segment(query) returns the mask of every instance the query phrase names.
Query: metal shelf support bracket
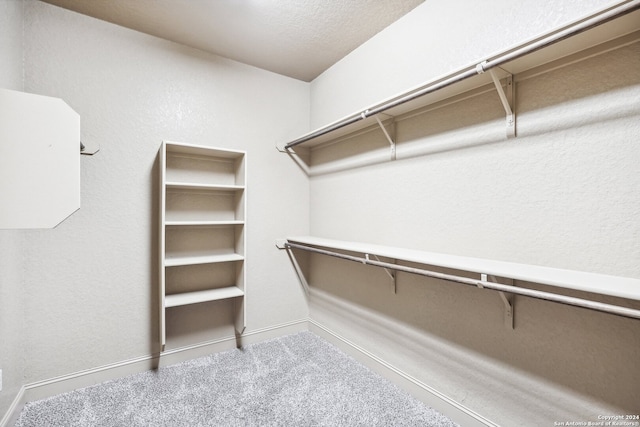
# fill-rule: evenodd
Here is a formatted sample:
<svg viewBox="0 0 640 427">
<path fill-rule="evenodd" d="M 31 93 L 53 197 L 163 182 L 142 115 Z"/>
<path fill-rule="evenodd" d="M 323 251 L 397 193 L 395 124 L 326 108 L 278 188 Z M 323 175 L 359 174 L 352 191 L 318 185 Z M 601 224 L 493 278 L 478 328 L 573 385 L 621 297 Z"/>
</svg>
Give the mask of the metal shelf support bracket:
<svg viewBox="0 0 640 427">
<path fill-rule="evenodd" d="M 286 239 L 276 239 L 275 246 L 280 250 L 286 250 L 289 258 L 292 264 L 300 282 L 304 291 L 306 295 L 309 295 L 309 290 L 310 288 L 302 268 L 299 263 L 291 249 L 292 249 L 288 243 Z"/>
<path fill-rule="evenodd" d="M 397 272 L 384 267 L 382 267 L 387 274 L 391 279 L 393 281 L 394 289 L 394 294 L 397 294 Z M 376 255 L 372 255 L 375 259 L 376 261 L 381 262 L 378 256 Z M 368 254 L 366 254 L 366 258 L 368 261 Z"/>
<path fill-rule="evenodd" d="M 504 318 L 505 326 L 509 329 L 514 330 L 514 308 L 513 304 L 514 294 L 506 294 L 502 291 L 497 291 L 505 307 Z M 490 281 L 496 283 L 500 283 L 494 275 L 481 274 L 481 281 L 486 282 Z M 513 286 L 513 279 L 505 279 L 508 285 Z M 478 284 L 479 289 L 484 287 L 480 284 Z"/>
<path fill-rule="evenodd" d="M 391 160 L 395 160 L 396 158 L 396 145 L 394 140 L 390 135 L 388 131 L 380 119 L 377 114 L 374 117 L 378 124 L 388 141 L 390 145 L 390 156 Z M 362 112 L 363 118 L 366 117 L 366 112 Z"/>
<path fill-rule="evenodd" d="M 506 114 L 506 134 L 507 138 L 514 138 L 516 135 L 516 126 L 515 103 L 515 92 L 513 80 L 513 75 L 509 73 L 505 79 L 506 81 L 506 88 L 504 88 L 494 69 L 490 69 L 489 72 L 497 91 Z"/>
</svg>

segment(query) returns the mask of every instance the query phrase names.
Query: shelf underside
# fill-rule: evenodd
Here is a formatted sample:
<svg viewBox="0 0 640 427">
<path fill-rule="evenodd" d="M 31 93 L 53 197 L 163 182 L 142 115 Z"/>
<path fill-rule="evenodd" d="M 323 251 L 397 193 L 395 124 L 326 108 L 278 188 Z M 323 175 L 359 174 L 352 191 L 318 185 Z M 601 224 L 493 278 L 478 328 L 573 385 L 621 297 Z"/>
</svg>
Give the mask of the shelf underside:
<svg viewBox="0 0 640 427">
<path fill-rule="evenodd" d="M 245 296 L 244 295 L 244 291 L 234 285 L 230 287 L 228 287 L 198 291 L 167 295 L 165 297 L 165 307 L 168 308 L 205 302 L 221 300 Z"/>
<path fill-rule="evenodd" d="M 166 141 L 167 153 L 175 153 L 185 155 L 207 157 L 213 158 L 236 159 L 242 158 L 246 153 L 243 151 L 237 151 L 226 149 L 220 149 L 199 145 L 176 142 Z"/>
</svg>

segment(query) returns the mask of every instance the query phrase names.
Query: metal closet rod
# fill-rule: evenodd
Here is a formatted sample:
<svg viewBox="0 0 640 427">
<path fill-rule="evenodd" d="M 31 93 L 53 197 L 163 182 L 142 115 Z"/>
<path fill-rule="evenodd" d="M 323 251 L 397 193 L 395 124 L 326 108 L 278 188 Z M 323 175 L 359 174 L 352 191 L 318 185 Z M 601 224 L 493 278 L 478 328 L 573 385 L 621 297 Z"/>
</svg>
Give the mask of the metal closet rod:
<svg viewBox="0 0 640 427">
<path fill-rule="evenodd" d="M 495 58 L 478 63 L 475 67 L 466 70 L 444 80 L 430 84 L 414 92 L 351 116 L 301 137 L 286 144 L 283 149 L 288 149 L 356 122 L 362 120 L 446 87 L 504 64 L 571 37 L 632 12 L 640 7 L 640 1 L 634 0 L 611 9 L 595 17 L 588 19 L 554 34 Z"/>
<path fill-rule="evenodd" d="M 293 248 L 317 253 L 364 264 L 390 269 L 467 285 L 520 295 L 526 296 L 567 305 L 576 306 L 629 318 L 640 319 L 640 310 L 594 301 L 547 292 L 524 288 L 454 275 L 442 273 L 385 262 L 369 259 L 368 256 L 364 258 L 335 252 L 295 243 L 287 242 L 284 247 L 288 249 Z"/>
</svg>

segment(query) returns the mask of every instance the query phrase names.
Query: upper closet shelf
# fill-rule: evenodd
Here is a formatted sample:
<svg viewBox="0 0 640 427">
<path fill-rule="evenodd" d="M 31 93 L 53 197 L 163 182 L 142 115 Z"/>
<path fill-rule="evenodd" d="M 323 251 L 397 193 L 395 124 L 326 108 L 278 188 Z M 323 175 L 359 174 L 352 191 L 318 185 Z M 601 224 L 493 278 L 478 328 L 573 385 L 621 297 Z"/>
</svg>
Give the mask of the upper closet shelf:
<svg viewBox="0 0 640 427">
<path fill-rule="evenodd" d="M 494 290 L 527 296 L 591 309 L 628 317 L 640 319 L 640 310 L 542 291 L 497 282 L 496 278 L 509 279 L 635 300 L 640 300 L 640 279 L 615 276 L 485 259 L 452 255 L 355 242 L 335 240 L 309 236 L 291 237 L 276 243 L 280 249 L 299 249 L 336 257 L 387 269 L 407 272 Z M 480 274 L 480 279 L 439 272 L 381 261 L 378 257 Z M 508 310 L 512 313 L 512 308 L 506 298 L 503 298 Z M 365 254 L 363 256 L 355 256 L 347 253 Z"/>
<path fill-rule="evenodd" d="M 387 131 L 384 121 L 393 118 L 409 115 L 424 107 L 488 85 L 494 85 L 505 110 L 508 137 L 515 136 L 515 114 L 511 89 L 511 80 L 514 74 L 519 74 L 564 58 L 563 62 L 572 61 L 572 56 L 578 53 L 581 58 L 593 55 L 588 49 L 597 47 L 598 53 L 633 41 L 640 37 L 638 22 L 640 22 L 640 0 L 633 0 L 620 3 L 610 8 L 502 52 L 430 81 L 317 129 L 287 143 L 276 145 L 280 152 L 294 153 L 293 148 L 299 145 L 313 146 L 340 138 L 372 126 L 380 126 L 390 144 L 393 158 L 395 151 L 395 143 Z M 607 46 L 606 42 L 623 37 L 627 36 L 630 40 L 621 40 L 613 46 Z"/>
<path fill-rule="evenodd" d="M 236 150 L 214 148 L 207 146 L 171 141 L 165 141 L 167 153 L 172 153 L 193 156 L 202 156 L 210 158 L 213 157 L 221 159 L 238 159 L 243 157 L 244 152 Z"/>
</svg>

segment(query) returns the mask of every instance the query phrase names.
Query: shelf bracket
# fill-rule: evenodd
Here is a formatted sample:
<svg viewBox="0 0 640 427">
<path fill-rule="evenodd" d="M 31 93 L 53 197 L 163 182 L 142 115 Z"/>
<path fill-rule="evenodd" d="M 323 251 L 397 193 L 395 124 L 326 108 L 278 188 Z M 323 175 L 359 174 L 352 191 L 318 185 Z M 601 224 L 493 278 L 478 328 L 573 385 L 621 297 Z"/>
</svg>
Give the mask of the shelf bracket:
<svg viewBox="0 0 640 427">
<path fill-rule="evenodd" d="M 93 142 L 89 143 L 84 143 L 80 140 L 80 154 L 87 155 L 93 155 L 98 152 L 100 148 L 98 144 Z"/>
<path fill-rule="evenodd" d="M 279 152 L 284 153 L 290 153 L 291 151 L 286 148 L 286 143 L 277 143 L 276 146 L 276 148 Z"/>
<path fill-rule="evenodd" d="M 287 254 L 294 268 L 294 270 L 306 295 L 308 296 L 310 292 L 309 290 L 310 288 L 308 283 L 305 277 L 303 270 L 293 252 L 291 247 L 288 243 L 287 239 L 276 239 L 275 245 L 278 249 L 287 251 Z"/>
<path fill-rule="evenodd" d="M 509 73 L 506 78 L 506 90 L 504 89 L 500 80 L 493 69 L 490 69 L 489 72 L 497 91 L 506 114 L 506 135 L 508 139 L 516 137 L 516 129 L 515 125 L 516 121 L 515 110 L 515 93 L 513 81 L 513 75 Z"/>
<path fill-rule="evenodd" d="M 388 141 L 390 145 L 390 156 L 391 160 L 395 160 L 396 158 L 396 146 L 395 142 L 380 119 L 377 114 L 374 117 L 384 134 Z M 364 118 L 368 117 L 366 115 L 367 111 L 362 113 L 363 118 Z"/>
<path fill-rule="evenodd" d="M 397 272 L 394 271 L 384 267 L 382 267 L 387 274 L 391 279 L 393 281 L 394 289 L 394 294 L 397 294 Z M 375 259 L 376 261 L 380 262 L 380 260 L 377 255 L 372 255 Z M 366 255 L 366 259 L 368 259 L 368 254 L 364 254 Z"/>
<path fill-rule="evenodd" d="M 509 329 L 514 330 L 514 317 L 513 294 L 508 295 L 501 291 L 497 291 L 497 292 L 505 307 L 504 318 L 505 326 Z M 500 283 L 494 275 L 481 274 L 481 281 L 486 282 L 490 280 L 495 283 Z M 506 279 L 509 285 L 513 286 L 513 279 Z M 483 288 L 481 284 L 477 284 L 479 288 Z"/>
</svg>

